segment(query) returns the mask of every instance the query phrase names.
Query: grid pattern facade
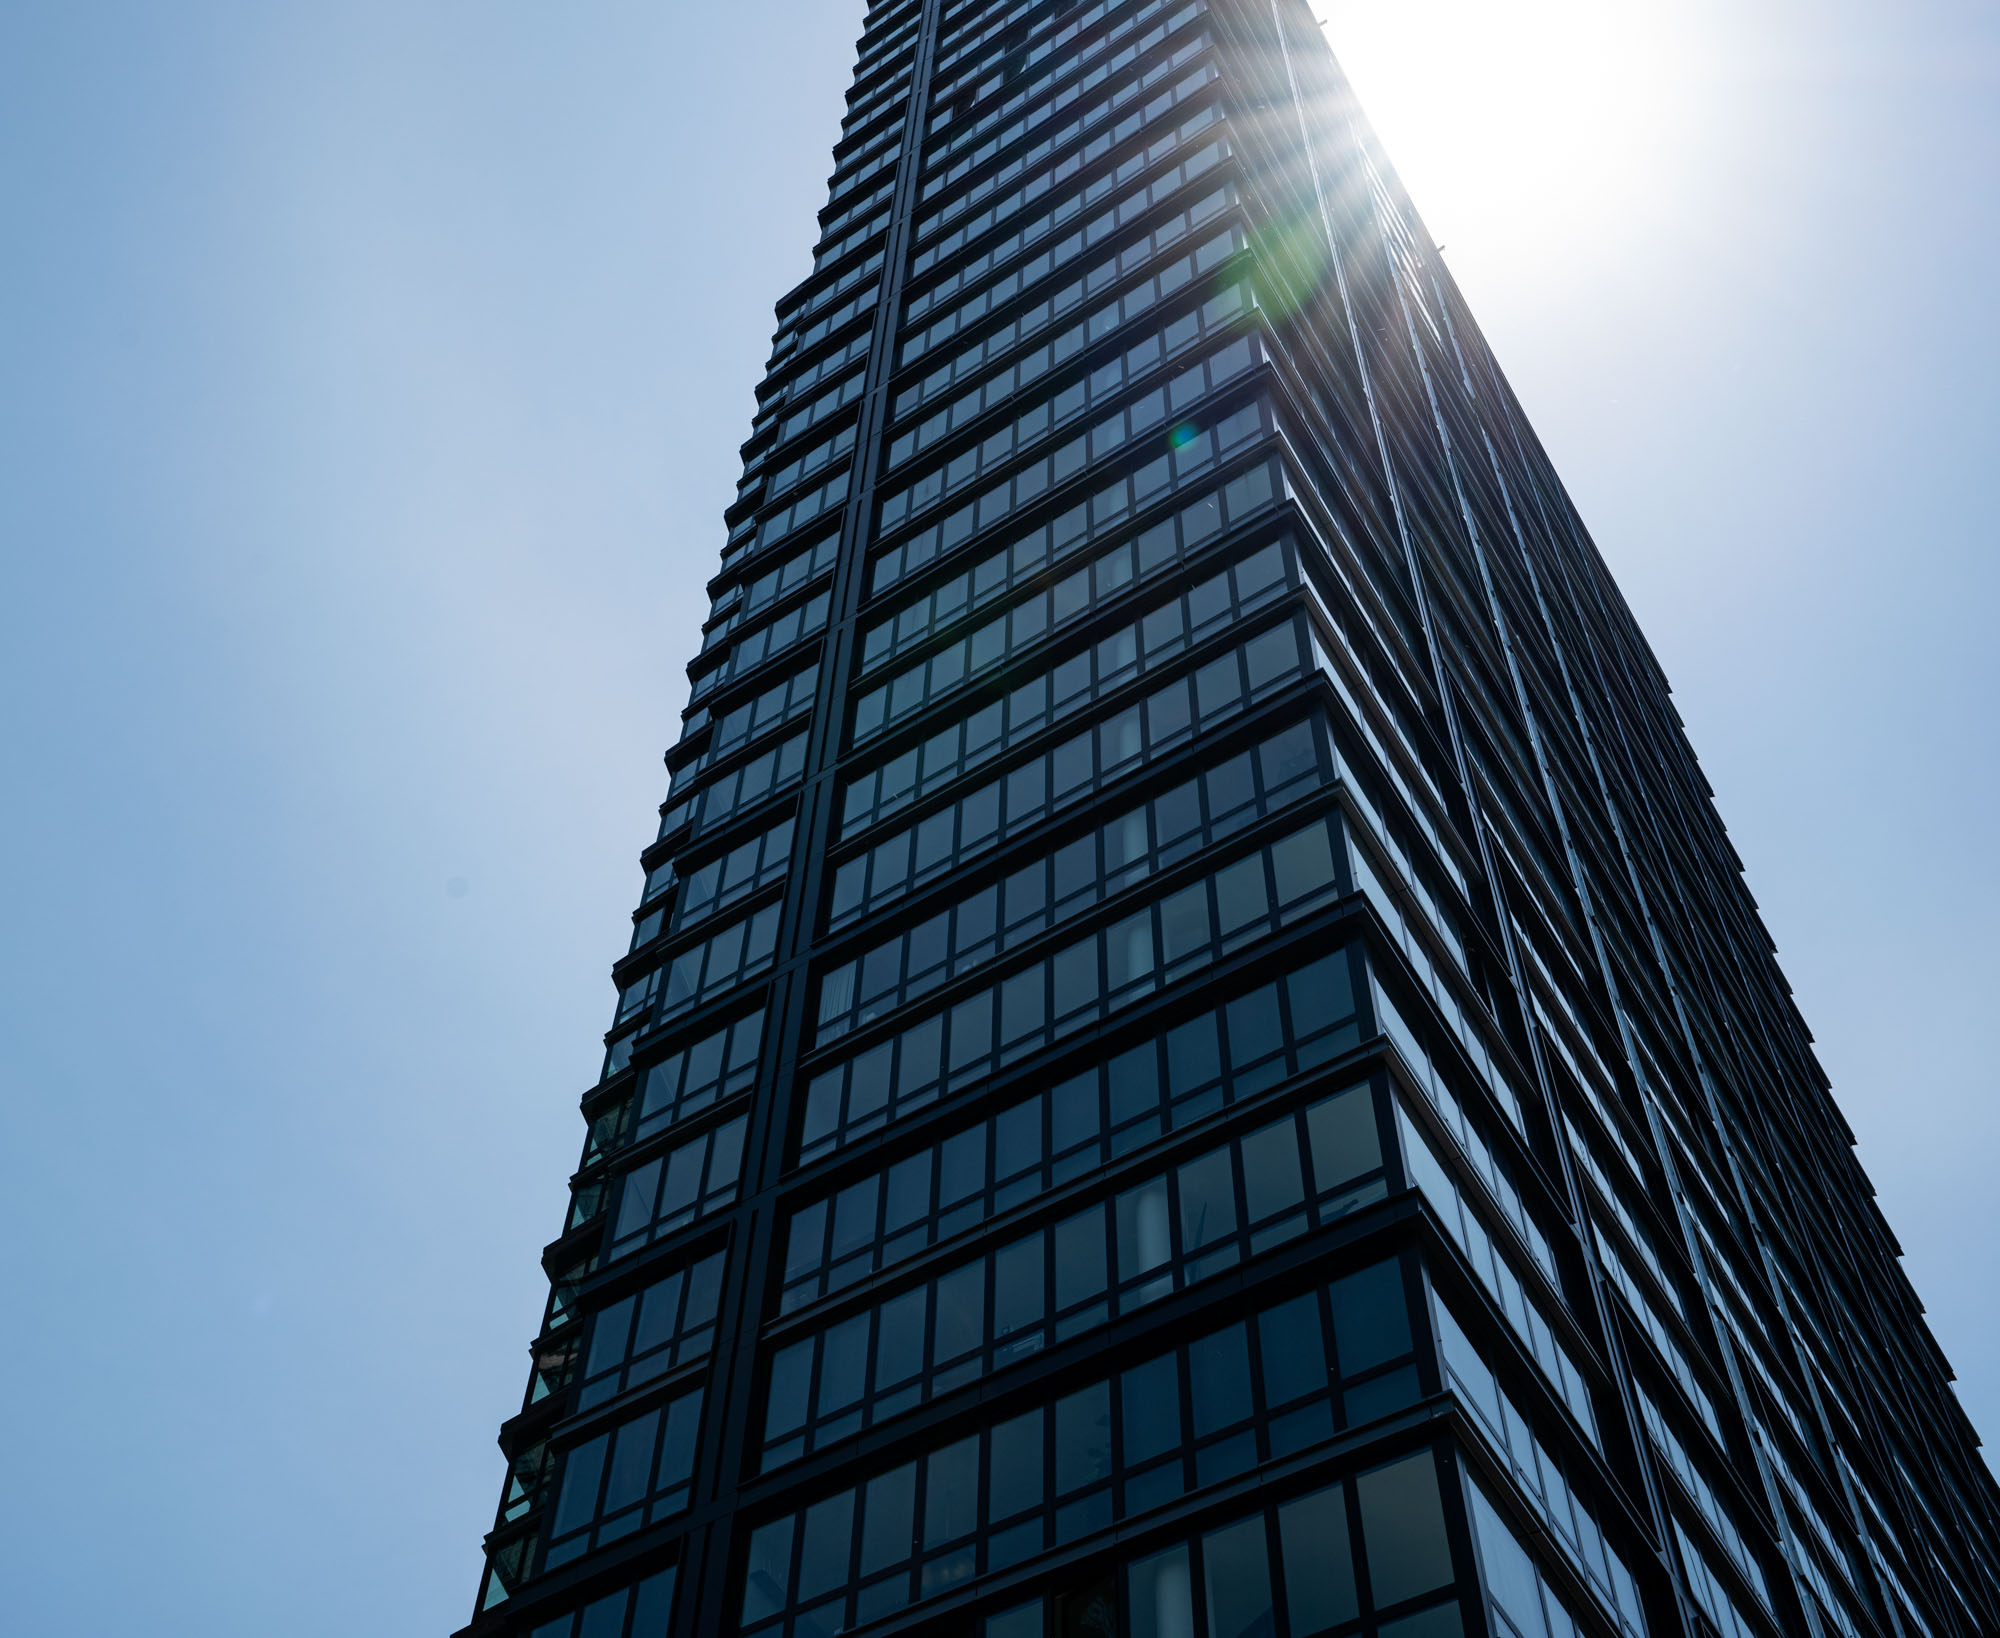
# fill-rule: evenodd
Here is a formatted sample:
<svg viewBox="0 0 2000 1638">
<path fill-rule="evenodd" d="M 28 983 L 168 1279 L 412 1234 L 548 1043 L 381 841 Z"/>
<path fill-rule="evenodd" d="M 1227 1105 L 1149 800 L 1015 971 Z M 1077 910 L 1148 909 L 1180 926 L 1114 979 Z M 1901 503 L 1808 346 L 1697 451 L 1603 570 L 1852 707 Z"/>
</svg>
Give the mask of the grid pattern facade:
<svg viewBox="0 0 2000 1638">
<path fill-rule="evenodd" d="M 641 897 L 564 1231 L 544 1253 L 551 1284 L 469 1634 L 482 1638 L 819 1638 L 854 1630 L 977 1638 L 1666 1638 L 1971 1638 L 2000 1631 L 2000 1505 L 1650 653 L 1300 0 L 880 0 L 868 13 L 811 275 L 784 299 Z"/>
</svg>

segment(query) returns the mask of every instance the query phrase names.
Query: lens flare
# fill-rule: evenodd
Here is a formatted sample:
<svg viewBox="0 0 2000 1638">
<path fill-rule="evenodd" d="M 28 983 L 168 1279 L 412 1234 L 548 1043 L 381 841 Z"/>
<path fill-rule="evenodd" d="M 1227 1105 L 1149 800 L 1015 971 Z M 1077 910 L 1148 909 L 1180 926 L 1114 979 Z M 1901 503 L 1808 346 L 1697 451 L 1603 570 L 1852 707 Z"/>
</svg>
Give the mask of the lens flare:
<svg viewBox="0 0 2000 1638">
<path fill-rule="evenodd" d="M 1670 165 L 1674 77 L 1682 53 L 1672 11 L 1657 0 L 1519 0 L 1502 7 L 1479 0 L 1318 0 L 1328 39 L 1431 230 L 1446 241 L 1461 236 L 1516 258 L 1532 247 L 1565 255 L 1583 246 L 1617 217 L 1633 215 Z"/>
</svg>

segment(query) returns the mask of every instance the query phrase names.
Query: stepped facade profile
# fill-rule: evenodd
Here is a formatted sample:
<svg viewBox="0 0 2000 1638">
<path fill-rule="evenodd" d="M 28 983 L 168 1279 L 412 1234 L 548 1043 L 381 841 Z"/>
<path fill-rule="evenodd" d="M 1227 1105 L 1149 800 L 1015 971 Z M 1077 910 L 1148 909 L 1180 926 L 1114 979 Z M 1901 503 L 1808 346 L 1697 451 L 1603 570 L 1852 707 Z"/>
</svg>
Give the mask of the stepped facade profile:
<svg viewBox="0 0 2000 1638">
<path fill-rule="evenodd" d="M 867 14 L 811 275 L 785 297 L 734 504 L 606 1045 L 520 1412 L 501 1429 L 508 1471 L 467 1638 L 825 1638 L 849 1632 L 980 1638 L 1975 1638 L 2000 1632 L 2000 1506 L 1653 657 L 1301 0 L 881 0 Z"/>
</svg>

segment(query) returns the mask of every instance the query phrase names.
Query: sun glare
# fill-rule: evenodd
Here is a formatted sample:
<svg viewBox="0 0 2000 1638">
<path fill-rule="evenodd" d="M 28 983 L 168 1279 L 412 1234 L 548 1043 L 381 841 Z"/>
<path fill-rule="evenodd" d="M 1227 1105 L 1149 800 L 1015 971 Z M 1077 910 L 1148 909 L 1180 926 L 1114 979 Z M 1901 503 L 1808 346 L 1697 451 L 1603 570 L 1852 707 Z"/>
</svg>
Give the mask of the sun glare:
<svg viewBox="0 0 2000 1638">
<path fill-rule="evenodd" d="M 1428 226 L 1441 240 L 1517 258 L 1528 243 L 1569 252 L 1631 213 L 1664 167 L 1671 41 L 1660 4 L 1642 0 L 1317 0 L 1326 35 Z"/>
</svg>

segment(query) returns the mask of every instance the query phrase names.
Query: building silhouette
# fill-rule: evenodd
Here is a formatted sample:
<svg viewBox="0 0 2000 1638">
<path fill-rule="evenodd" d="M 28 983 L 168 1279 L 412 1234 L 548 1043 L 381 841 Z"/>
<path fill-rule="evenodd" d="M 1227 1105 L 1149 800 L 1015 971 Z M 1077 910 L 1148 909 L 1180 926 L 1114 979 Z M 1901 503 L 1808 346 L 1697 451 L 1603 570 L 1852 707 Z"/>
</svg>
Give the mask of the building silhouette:
<svg viewBox="0 0 2000 1638">
<path fill-rule="evenodd" d="M 1300 0 L 883 0 L 868 13 L 811 276 L 784 298 L 647 874 L 566 1220 L 543 1260 L 552 1283 L 469 1634 L 535 1638 L 809 1638 L 858 1629 L 967 1638 L 1499 1638 L 2000 1634 L 1997 1497 L 1649 650 Z"/>
</svg>

